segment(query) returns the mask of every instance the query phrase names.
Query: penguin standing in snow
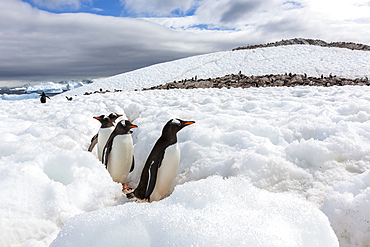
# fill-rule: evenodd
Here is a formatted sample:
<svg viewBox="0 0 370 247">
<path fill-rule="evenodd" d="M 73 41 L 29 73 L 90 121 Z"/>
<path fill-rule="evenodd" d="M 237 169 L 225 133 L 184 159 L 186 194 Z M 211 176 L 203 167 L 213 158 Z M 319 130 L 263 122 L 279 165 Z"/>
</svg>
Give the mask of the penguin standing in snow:
<svg viewBox="0 0 370 247">
<path fill-rule="evenodd" d="M 94 117 L 94 119 L 96 119 L 100 121 L 101 122 L 101 126 L 97 134 L 93 136 L 92 140 L 91 138 L 91 143 L 88 149 L 89 152 L 92 152 L 94 148 L 98 142 L 98 138 L 100 130 L 106 128 L 110 128 L 105 131 L 103 131 L 104 139 L 103 137 L 103 142 L 104 142 L 101 147 L 101 149 L 102 151 L 104 147 L 107 139 L 109 138 L 109 136 L 114 129 L 113 127 L 114 127 L 115 120 L 119 117 L 123 116 L 122 115 L 115 113 L 110 113 L 110 115 L 108 117 L 111 121 L 105 118 L 105 115 L 102 115 L 98 117 Z M 100 161 L 102 160 L 100 159 L 99 159 Z"/>
<path fill-rule="evenodd" d="M 41 103 L 46 103 L 46 98 L 50 99 L 43 91 L 41 95 L 40 94 L 40 99 Z"/>
<path fill-rule="evenodd" d="M 177 141 L 177 132 L 185 127 L 195 123 L 194 121 L 184 121 L 180 119 L 172 119 L 167 122 L 162 131 L 162 134 L 155 144 L 144 166 L 138 186 L 135 190 L 126 196 L 130 199 L 137 199 L 151 202 L 160 200 L 168 191 L 177 172 L 180 159 L 180 150 Z"/>
<path fill-rule="evenodd" d="M 93 117 L 93 118 L 98 120 L 101 124 L 101 126 L 97 134 L 91 139 L 91 143 L 89 147 L 88 151 L 92 152 L 92 151 L 96 144 L 97 146 L 98 159 L 102 162 L 102 155 L 104 147 L 111 133 L 113 132 L 114 128 L 114 122 L 120 115 L 111 113 L 109 116 L 104 115 Z"/>
<path fill-rule="evenodd" d="M 133 146 L 133 142 L 130 129 L 133 128 L 137 128 L 137 126 L 132 124 L 129 120 L 121 120 L 116 126 L 114 130 L 109 137 L 105 146 L 103 150 L 103 163 L 105 165 L 113 180 L 122 184 L 124 191 L 131 188 L 126 186 L 126 183 L 129 172 L 133 171 L 134 167 Z"/>
</svg>

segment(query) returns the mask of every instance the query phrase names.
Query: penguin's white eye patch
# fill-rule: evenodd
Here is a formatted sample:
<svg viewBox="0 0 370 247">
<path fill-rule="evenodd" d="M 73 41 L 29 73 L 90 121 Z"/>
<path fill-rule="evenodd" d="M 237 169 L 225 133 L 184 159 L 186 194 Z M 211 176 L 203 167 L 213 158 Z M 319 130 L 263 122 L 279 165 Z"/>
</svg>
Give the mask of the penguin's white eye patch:
<svg viewBox="0 0 370 247">
<path fill-rule="evenodd" d="M 181 122 L 177 119 L 173 119 L 172 122 L 173 123 L 177 125 L 181 125 Z"/>
<path fill-rule="evenodd" d="M 119 122 L 121 123 L 120 124 L 124 127 L 126 126 L 125 121 L 123 120 Z"/>
</svg>

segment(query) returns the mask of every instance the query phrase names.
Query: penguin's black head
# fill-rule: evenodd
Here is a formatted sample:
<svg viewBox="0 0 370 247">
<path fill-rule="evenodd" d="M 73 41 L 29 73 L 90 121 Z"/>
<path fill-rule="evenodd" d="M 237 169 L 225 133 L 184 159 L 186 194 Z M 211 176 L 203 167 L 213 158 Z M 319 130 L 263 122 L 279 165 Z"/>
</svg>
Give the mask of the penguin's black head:
<svg viewBox="0 0 370 247">
<path fill-rule="evenodd" d="M 122 116 L 123 116 L 123 115 L 115 113 L 110 113 L 110 115 L 108 116 L 111 120 L 113 123 L 114 123 L 116 119 Z"/>
<path fill-rule="evenodd" d="M 114 126 L 112 121 L 108 116 L 104 115 L 99 115 L 101 116 L 97 116 L 93 117 L 93 118 L 98 120 L 101 124 L 101 128 L 105 128 Z"/>
<path fill-rule="evenodd" d="M 119 122 L 118 123 L 116 127 L 116 130 L 120 132 L 119 133 L 125 134 L 127 133 L 131 133 L 130 129 L 133 128 L 137 128 L 138 126 L 133 124 L 128 120 L 122 120 Z"/>
<path fill-rule="evenodd" d="M 195 123 L 195 121 L 186 121 L 176 118 L 177 119 L 172 119 L 167 122 L 163 129 L 162 134 L 162 135 L 171 134 L 175 134 L 183 128 L 187 126 Z"/>
</svg>

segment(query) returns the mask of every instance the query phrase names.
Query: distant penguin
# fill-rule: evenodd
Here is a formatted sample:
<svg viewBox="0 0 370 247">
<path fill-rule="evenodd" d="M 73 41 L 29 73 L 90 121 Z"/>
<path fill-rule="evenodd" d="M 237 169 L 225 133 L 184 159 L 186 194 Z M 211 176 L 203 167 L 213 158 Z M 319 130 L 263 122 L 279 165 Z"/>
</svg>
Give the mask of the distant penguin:
<svg viewBox="0 0 370 247">
<path fill-rule="evenodd" d="M 72 101 L 73 98 L 71 97 L 66 96 L 66 98 L 68 101 Z"/>
<path fill-rule="evenodd" d="M 40 94 L 40 99 L 41 103 L 46 103 L 46 98 L 50 99 L 43 91 L 41 95 Z"/>
<path fill-rule="evenodd" d="M 131 128 L 137 128 L 137 126 L 132 124 L 129 120 L 123 120 L 118 122 L 114 130 L 111 134 L 103 150 L 103 163 L 105 165 L 113 180 L 122 184 L 124 190 L 130 189 L 130 187 L 126 186 L 126 183 L 129 172 L 132 172 L 134 168 L 133 145 L 133 142 L 131 134 Z"/>
<path fill-rule="evenodd" d="M 138 186 L 135 190 L 126 196 L 130 199 L 134 199 L 135 197 L 140 200 L 150 201 L 158 201 L 167 193 L 177 172 L 180 159 L 180 150 L 177 141 L 177 132 L 186 126 L 196 123 L 193 121 L 184 121 L 180 119 L 172 119 L 167 122 L 162 131 L 162 134 L 155 144 L 145 163 Z"/>
</svg>

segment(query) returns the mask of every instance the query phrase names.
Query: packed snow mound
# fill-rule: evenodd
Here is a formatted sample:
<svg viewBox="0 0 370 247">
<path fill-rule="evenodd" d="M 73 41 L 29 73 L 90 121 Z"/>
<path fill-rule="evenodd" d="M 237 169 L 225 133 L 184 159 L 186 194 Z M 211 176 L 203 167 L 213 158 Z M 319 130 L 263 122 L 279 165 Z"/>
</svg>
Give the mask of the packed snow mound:
<svg viewBox="0 0 370 247">
<path fill-rule="evenodd" d="M 321 210 L 328 216 L 333 228 L 340 240 L 340 245 L 343 247 L 360 246 L 369 246 L 370 240 L 370 214 L 368 214 L 370 202 L 370 169 L 364 173 L 356 176 L 335 186 L 333 190 L 326 195 L 324 203 Z"/>
<path fill-rule="evenodd" d="M 295 73 L 318 77 L 331 74 L 346 78 L 370 77 L 370 52 L 364 51 L 353 51 L 348 49 L 298 45 L 286 46 L 263 48 L 248 50 L 229 51 L 219 52 L 186 58 L 159 64 L 118 75 L 107 78 L 68 92 L 67 95 L 83 94 L 85 92 L 93 92 L 100 89 L 114 91 L 114 89 L 120 90 L 125 89 L 129 90 L 146 88 L 169 82 L 177 81 L 194 77 L 201 78 L 210 78 L 223 76 L 229 74 L 236 74 L 240 71 L 247 76 L 257 75 Z"/>
<path fill-rule="evenodd" d="M 50 247 L 81 246 L 136 246 L 140 247 L 151 246 L 272 246 L 290 247 L 305 246 L 309 247 L 320 246 L 340 246 L 327 218 L 318 208 L 304 200 L 288 194 L 277 194 L 258 189 L 250 184 L 246 179 L 237 178 L 223 179 L 218 176 L 194 182 L 187 183 L 177 187 L 171 196 L 159 202 L 141 204 L 129 203 L 115 207 L 110 207 L 86 214 L 82 214 L 69 221 L 63 228 Z"/>
<path fill-rule="evenodd" d="M 63 95 L 54 96 L 44 105 L 37 99 L 1 102 L 0 117 L 0 186 L 2 190 L 0 197 L 0 245 L 49 246 L 66 223 L 71 222 L 67 229 L 73 235 L 86 230 L 83 222 L 105 213 L 112 217 L 103 216 L 101 225 L 107 224 L 107 228 L 96 237 L 104 238 L 118 226 L 125 229 L 125 222 L 115 220 L 134 216 L 120 210 L 132 209 L 139 217 L 130 226 L 145 229 L 143 241 L 161 231 L 171 231 L 165 228 L 167 220 L 171 228 L 193 227 L 192 222 L 184 222 L 180 215 L 189 211 L 200 217 L 204 213 L 208 223 L 223 225 L 224 230 L 240 228 L 237 221 L 230 220 L 233 216 L 225 211 L 238 209 L 224 201 L 223 197 L 236 205 L 243 205 L 242 211 L 252 216 L 247 224 L 251 228 L 262 229 L 262 220 L 255 219 L 258 213 L 266 213 L 264 207 L 272 211 L 269 216 L 277 217 L 278 211 L 286 216 L 288 209 L 296 210 L 295 203 L 308 210 L 308 216 L 328 233 L 321 213 L 300 201 L 305 200 L 319 208 L 322 204 L 326 194 L 338 184 L 370 169 L 370 87 L 345 86 L 341 87 L 298 87 L 179 90 L 129 91 L 73 97 L 73 101 L 67 101 Z M 120 185 L 113 182 L 108 172 L 93 154 L 87 151 L 91 139 L 98 131 L 100 124 L 93 116 L 115 112 L 125 115 L 120 119 L 131 119 L 138 127 L 133 130 L 135 169 L 129 176 L 128 185 L 133 187 L 137 185 L 145 161 L 166 122 L 173 117 L 197 122 L 178 133 L 178 140 L 182 155 L 179 168 L 166 199 L 157 203 L 139 204 L 129 202 L 122 193 Z M 295 239 L 300 244 L 303 230 L 307 222 L 293 219 L 287 216 L 284 220 L 290 239 Z M 353 228 L 345 228 L 354 237 L 360 236 L 352 233 L 368 231 L 367 224 L 358 224 Z M 213 222 L 211 216 L 212 207 L 227 215 L 227 222 L 216 214 L 212 214 L 218 222 Z M 266 201 L 248 203 L 245 197 L 260 198 L 259 193 L 266 196 Z M 179 222 L 159 218 L 167 211 L 175 215 Z M 189 230 L 189 237 L 200 241 L 204 233 Z M 153 225 L 141 225 L 146 214 L 153 219 Z M 356 204 L 349 204 L 348 212 L 356 217 Z M 244 240 L 263 243 L 265 235 L 260 240 L 257 233 L 253 238 Z M 368 218 L 369 210 L 359 206 L 360 214 Z M 290 244 L 282 230 L 280 243 Z M 278 218 L 274 218 L 274 224 L 283 229 L 283 223 L 278 223 Z M 171 241 L 180 233 L 175 230 L 174 235 L 168 235 Z M 189 216 L 191 221 L 199 220 L 194 216 Z M 255 215 L 252 211 L 253 205 L 257 207 Z M 242 185 L 247 189 L 241 193 Z M 111 220 L 112 228 L 107 223 Z M 236 233 L 233 240 L 238 238 Z"/>
</svg>

